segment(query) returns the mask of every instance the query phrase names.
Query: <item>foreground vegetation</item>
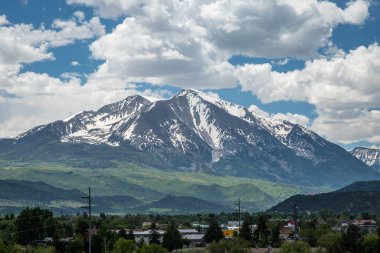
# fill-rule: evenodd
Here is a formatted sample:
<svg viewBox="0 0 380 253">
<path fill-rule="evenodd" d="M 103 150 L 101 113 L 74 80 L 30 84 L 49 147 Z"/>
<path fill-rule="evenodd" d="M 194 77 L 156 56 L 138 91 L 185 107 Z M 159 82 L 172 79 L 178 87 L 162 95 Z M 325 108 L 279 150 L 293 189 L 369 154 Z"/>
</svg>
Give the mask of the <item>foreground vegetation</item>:
<svg viewBox="0 0 380 253">
<path fill-rule="evenodd" d="M 339 215 L 324 211 L 316 214 L 301 214 L 299 218 L 300 234 L 300 240 L 296 242 L 292 241 L 283 241 L 280 237 L 280 229 L 291 217 L 285 215 L 261 213 L 250 214 L 243 213 L 244 221 L 240 230 L 240 234 L 236 233 L 233 238 L 226 240 L 222 231 L 221 225 L 231 220 L 236 220 L 236 213 L 180 215 L 173 216 L 167 215 L 130 215 L 118 216 L 101 214 L 92 218 L 92 225 L 97 229 L 92 238 L 92 252 L 97 253 L 107 252 L 118 253 L 130 252 L 145 253 L 164 253 L 188 247 L 189 241 L 182 239 L 177 228 L 189 228 L 194 227 L 193 223 L 210 225 L 204 237 L 207 247 L 197 251 L 212 253 L 240 253 L 249 252 L 253 248 L 280 248 L 280 252 L 288 253 L 297 252 L 310 252 L 313 247 L 313 252 L 342 253 L 348 252 L 357 253 L 371 253 L 380 252 L 380 244 L 379 229 L 370 233 L 363 232 L 356 226 L 351 224 L 344 230 L 337 230 L 331 229 L 341 222 L 356 219 L 376 219 L 379 223 L 380 215 L 364 213 L 360 214 L 343 214 Z M 86 251 L 89 216 L 85 213 L 72 216 L 54 216 L 50 210 L 35 208 L 26 208 L 19 215 L 9 214 L 0 219 L 0 252 L 61 253 L 67 252 L 80 253 Z M 146 245 L 143 241 L 135 239 L 132 229 L 142 229 L 144 222 L 150 225 L 144 228 L 153 230 L 149 236 L 150 245 Z M 161 244 L 157 229 L 162 229 L 166 231 Z M 252 230 L 251 224 L 255 224 L 255 229 Z"/>
</svg>

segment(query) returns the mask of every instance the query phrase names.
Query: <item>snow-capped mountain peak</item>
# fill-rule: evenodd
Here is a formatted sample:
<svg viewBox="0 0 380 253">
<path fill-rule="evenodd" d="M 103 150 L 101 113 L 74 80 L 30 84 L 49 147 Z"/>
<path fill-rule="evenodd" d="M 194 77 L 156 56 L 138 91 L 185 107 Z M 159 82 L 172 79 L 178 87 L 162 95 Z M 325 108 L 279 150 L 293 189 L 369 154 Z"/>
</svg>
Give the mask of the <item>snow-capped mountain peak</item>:
<svg viewBox="0 0 380 253">
<path fill-rule="evenodd" d="M 271 139 L 270 144 L 276 146 L 275 142 L 279 142 L 288 147 L 296 149 L 286 138 L 295 125 L 289 122 L 268 117 L 251 112 L 247 108 L 223 100 L 214 94 L 186 88 L 168 100 L 160 100 L 152 102 L 139 95 L 130 96 L 125 99 L 102 107 L 96 111 L 82 111 L 63 120 L 58 134 L 62 142 L 98 144 L 102 143 L 114 146 L 118 146 L 124 142 L 128 143 L 140 149 L 155 150 L 164 147 L 168 150 L 175 150 L 185 153 L 192 149 L 197 150 L 205 150 L 212 153 L 212 161 L 217 161 L 220 157 L 237 153 L 237 149 L 246 146 L 254 146 L 261 149 L 267 145 L 263 139 Z M 302 156 L 306 152 L 302 150 L 295 153 Z M 32 131 L 45 129 L 41 127 Z"/>
<path fill-rule="evenodd" d="M 15 144 L 54 143 L 76 144 L 91 145 L 105 144 L 114 148 L 118 153 L 133 149 L 137 152 L 147 152 L 158 159 L 164 159 L 165 163 L 180 169 L 223 171 L 230 175 L 250 177 L 269 177 L 278 180 L 282 180 L 286 177 L 296 180 L 292 175 L 299 175 L 303 173 L 314 175 L 319 175 L 318 168 L 328 171 L 340 171 L 344 173 L 351 171 L 349 175 L 360 175 L 359 170 L 352 171 L 350 167 L 360 168 L 367 167 L 340 147 L 327 141 L 310 130 L 301 126 L 284 120 L 274 119 L 267 115 L 261 115 L 242 106 L 225 101 L 211 93 L 192 90 L 183 90 L 170 99 L 152 102 L 142 96 L 131 96 L 121 101 L 104 106 L 97 110 L 80 112 L 65 119 L 31 129 L 10 142 Z M 315 178 L 304 177 L 305 183 L 317 181 L 319 177 Z M 346 182 L 343 176 L 342 181 Z"/>
<path fill-rule="evenodd" d="M 130 96 L 123 100 L 102 107 L 96 111 L 87 111 L 75 114 L 63 121 L 66 123 L 66 134 L 62 136 L 61 141 L 66 142 L 71 142 L 75 143 L 86 142 L 92 144 L 96 144 L 105 143 L 111 145 L 118 145 L 120 144 L 109 139 L 115 131 L 133 116 L 150 105 L 150 101 L 138 95 L 133 96 Z"/>
<path fill-rule="evenodd" d="M 373 148 L 357 147 L 356 148 L 355 147 L 351 152 L 354 156 L 369 166 L 373 167 L 379 170 L 380 170 L 380 149 Z"/>
</svg>

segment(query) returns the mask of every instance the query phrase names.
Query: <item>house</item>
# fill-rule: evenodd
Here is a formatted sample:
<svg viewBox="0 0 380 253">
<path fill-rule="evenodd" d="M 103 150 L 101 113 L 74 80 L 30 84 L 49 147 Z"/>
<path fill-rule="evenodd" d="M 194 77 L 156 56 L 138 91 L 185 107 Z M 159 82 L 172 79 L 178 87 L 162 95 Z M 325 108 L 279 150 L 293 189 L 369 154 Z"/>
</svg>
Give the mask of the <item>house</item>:
<svg viewBox="0 0 380 253">
<path fill-rule="evenodd" d="M 209 227 L 209 225 L 205 224 L 199 224 L 196 223 L 192 224 L 192 227 L 199 231 L 200 232 L 205 233 Z"/>
<path fill-rule="evenodd" d="M 238 231 L 239 229 L 239 224 L 241 228 L 241 225 L 242 227 L 243 221 L 240 221 L 240 224 L 239 221 L 228 221 L 227 224 L 227 228 L 230 230 L 234 230 Z"/>
<path fill-rule="evenodd" d="M 149 237 L 151 233 L 151 230 L 133 230 L 133 234 L 135 235 L 135 241 L 138 242 L 143 238 L 145 244 L 149 244 Z M 163 237 L 163 234 L 166 232 L 162 230 L 156 230 L 159 234 L 160 235 L 159 240 L 162 244 Z"/>
<path fill-rule="evenodd" d="M 193 229 L 179 229 L 179 231 L 181 235 L 182 238 L 188 240 L 189 244 L 190 247 L 194 247 L 203 246 L 204 242 L 204 238 L 205 234 L 198 231 L 199 230 Z"/>
<path fill-rule="evenodd" d="M 377 230 L 377 226 L 376 221 L 372 220 L 354 220 L 352 224 L 358 226 L 361 232 L 364 233 L 372 233 L 376 231 Z"/>
<path fill-rule="evenodd" d="M 291 229 L 295 230 L 295 228 L 296 222 L 293 220 L 289 220 L 291 221 L 288 221 L 287 225 L 285 227 L 291 228 Z"/>
</svg>

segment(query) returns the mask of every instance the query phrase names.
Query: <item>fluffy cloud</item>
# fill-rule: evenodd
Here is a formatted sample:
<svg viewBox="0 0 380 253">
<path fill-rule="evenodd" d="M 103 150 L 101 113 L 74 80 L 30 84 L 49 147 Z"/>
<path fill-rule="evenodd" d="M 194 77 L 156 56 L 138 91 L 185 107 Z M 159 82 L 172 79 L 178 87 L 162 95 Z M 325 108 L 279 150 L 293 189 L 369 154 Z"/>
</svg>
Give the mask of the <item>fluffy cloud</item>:
<svg viewBox="0 0 380 253">
<path fill-rule="evenodd" d="M 329 1 L 305 0 L 262 0 L 258 1 L 232 0 L 211 1 L 207 0 L 186 1 L 168 0 L 147 0 L 142 3 L 136 1 L 110 0 L 66 0 L 70 4 L 81 4 L 94 7 L 98 14 L 106 18 L 114 18 L 122 15 L 134 17 L 140 25 L 154 32 L 157 28 L 167 33 L 165 38 L 170 38 L 170 33 L 178 29 L 185 29 L 195 24 L 207 31 L 202 38 L 208 40 L 220 50 L 226 50 L 230 56 L 234 54 L 273 58 L 292 57 L 307 58 L 318 55 L 317 50 L 322 47 L 329 45 L 331 34 L 337 24 L 349 24 L 360 25 L 367 19 L 370 2 L 365 0 L 350 1 L 344 9 Z M 170 24 L 172 20 L 180 22 L 177 26 Z M 199 36 L 199 34 L 191 34 L 191 36 Z"/>
<path fill-rule="evenodd" d="M 71 64 L 71 66 L 78 66 L 81 64 L 77 61 L 72 61 Z"/>
<path fill-rule="evenodd" d="M 380 111 L 376 110 L 355 110 L 354 112 L 350 111 L 344 111 L 347 117 L 336 118 L 332 118 L 332 115 L 326 114 L 322 114 L 315 120 L 314 120 L 312 128 L 319 133 L 323 134 L 328 138 L 333 141 L 340 142 L 345 144 L 354 143 L 360 141 L 367 141 L 371 143 L 380 144 L 380 132 L 379 128 L 380 122 Z M 356 116 L 350 115 L 352 114 Z"/>
<path fill-rule="evenodd" d="M 271 116 L 274 117 L 272 118 L 284 120 L 301 125 L 306 126 L 306 127 L 309 126 L 310 120 L 309 118 L 304 115 L 291 113 L 287 113 L 285 114 L 281 113 L 277 113 Z"/>
<path fill-rule="evenodd" d="M 141 91 L 137 91 L 136 85 L 130 84 L 119 84 L 110 86 L 86 85 L 81 85 L 79 80 L 74 73 L 64 73 L 62 79 L 50 77 L 48 74 L 38 74 L 31 72 L 26 72 L 7 79 L 5 90 L 0 90 L 0 128 L 1 130 L 0 137 L 14 136 L 35 126 L 66 118 L 70 115 L 82 110 L 89 110 L 96 109 L 106 104 L 114 102 L 123 99 L 127 96 L 135 94 L 140 94 L 148 97 L 159 98 L 163 95 L 168 95 L 162 91 L 159 93 L 149 90 Z"/>
<path fill-rule="evenodd" d="M 9 24 L 9 22 L 6 17 L 5 15 L 0 15 L 0 26 Z"/>
<path fill-rule="evenodd" d="M 248 109 L 249 109 L 249 111 L 255 114 L 258 114 L 267 117 L 275 119 L 285 120 L 293 123 L 301 125 L 307 127 L 309 127 L 310 121 L 310 119 L 304 115 L 291 113 L 285 113 L 287 114 L 281 113 L 274 113 L 272 114 L 265 111 L 255 105 L 251 105 Z"/>
<path fill-rule="evenodd" d="M 105 34 L 104 26 L 100 23 L 100 19 L 98 17 L 94 17 L 87 21 L 84 21 L 81 16 L 77 17 L 76 15 L 77 19 L 67 20 L 62 20 L 58 19 L 53 22 L 52 28 L 58 31 L 56 32 L 50 32 L 45 38 L 50 42 L 51 46 L 62 46 L 73 43 L 76 40 L 83 40 L 101 36 Z"/>
<path fill-rule="evenodd" d="M 137 0 L 81 0 L 67 0 L 65 1 L 69 4 L 75 4 L 86 5 L 92 7 L 94 7 L 96 11 L 96 14 L 103 16 L 101 17 L 110 18 L 117 18 L 118 16 L 125 15 L 131 12 L 133 12 L 133 10 L 138 10 L 139 7 L 144 4 Z"/>
<path fill-rule="evenodd" d="M 13 75 L 19 71 L 22 64 L 45 60 L 50 60 L 54 59 L 53 53 L 49 52 L 49 48 L 68 45 L 72 43 L 76 40 L 90 39 L 104 34 L 104 26 L 100 24 L 99 18 L 95 17 L 87 21 L 67 20 L 60 20 L 58 19 L 53 22 L 51 29 L 39 28 L 35 28 L 29 24 L 17 24 L 4 26 L 0 24 L 0 50 L 0 72 L 1 76 L 6 77 Z M 10 24 L 3 15 L 3 24 Z"/>
<path fill-rule="evenodd" d="M 187 20 L 182 20 L 168 19 L 167 23 L 163 24 L 161 28 L 140 24 L 136 18 L 126 18 L 123 22 L 116 27 L 113 32 L 102 37 L 93 43 L 90 48 L 95 58 L 105 60 L 105 63 L 100 66 L 97 72 L 90 76 L 90 82 L 100 79 L 118 79 L 128 82 L 148 82 L 160 85 L 168 84 L 176 86 L 189 87 L 198 87 L 203 88 L 210 84 L 213 88 L 235 86 L 235 79 L 233 75 L 234 67 L 227 62 L 228 56 L 220 53 L 207 41 L 202 38 L 204 31 L 195 24 L 186 26 Z M 159 22 L 155 22 L 155 26 L 159 26 Z"/>
<path fill-rule="evenodd" d="M 242 55 L 254 57 L 285 58 L 283 57 L 302 58 L 319 57 L 318 50 L 323 47 L 328 51 L 337 51 L 330 39 L 333 29 L 339 24 L 362 24 L 368 16 L 369 2 L 364 0 L 349 2 L 345 8 L 340 8 L 335 4 L 327 1 L 307 0 L 294 0 L 290 1 L 276 0 L 254 1 L 232 0 L 211 1 L 207 0 L 188 1 L 166 0 L 147 0 L 142 4 L 136 1 L 109 0 L 66 0 L 70 4 L 80 4 L 94 7 L 99 15 L 108 18 L 127 16 L 112 32 L 100 38 L 90 46 L 93 57 L 105 61 L 90 78 L 90 83 L 110 79 L 120 82 L 147 82 L 159 85 L 169 84 L 174 86 L 217 89 L 236 86 L 236 79 L 234 75 L 234 67 L 227 61 L 234 55 Z M 266 66 L 256 66 L 256 68 L 265 67 L 270 73 L 270 65 Z"/>
<path fill-rule="evenodd" d="M 238 0 L 222 0 L 203 5 L 201 8 L 201 15 L 210 32 L 210 39 L 221 49 L 227 50 L 232 54 L 242 54 L 257 57 L 275 58 L 286 57 L 291 57 L 306 58 L 317 55 L 317 51 L 320 47 L 327 46 L 333 30 L 336 25 L 340 23 L 362 24 L 368 16 L 368 11 L 369 3 L 365 1 L 350 2 L 345 9 L 339 8 L 333 3 L 325 1 L 305 0 L 293 0 L 289 1 L 279 0 L 252 1 Z"/>
<path fill-rule="evenodd" d="M 345 142 L 353 142 L 363 140 L 380 143 L 380 124 L 379 111 L 372 108 L 380 108 L 380 45 L 374 44 L 367 47 L 362 46 L 344 55 L 340 55 L 330 59 L 318 59 L 307 62 L 304 69 L 283 73 L 272 71 L 270 64 L 255 65 L 249 64 L 238 68 L 237 72 L 242 88 L 253 92 L 263 101 L 267 103 L 282 100 L 290 100 L 305 101 L 316 106 L 318 117 L 313 123 L 312 128 L 319 133 L 324 135 L 331 140 Z"/>
<path fill-rule="evenodd" d="M 36 28 L 28 24 L 11 24 L 4 15 L 0 17 L 0 72 L 0 119 L 1 137 L 13 135 L 36 125 L 58 119 L 63 116 L 67 116 L 67 113 L 76 111 L 80 108 L 88 108 L 87 104 L 94 106 L 94 99 L 100 101 L 109 101 L 122 96 L 117 93 L 123 94 L 124 86 L 112 92 L 98 91 L 90 87 L 81 87 L 79 79 L 72 75 L 65 77 L 63 81 L 45 74 L 38 74 L 31 72 L 19 73 L 23 65 L 45 60 L 54 60 L 54 55 L 48 50 L 51 48 L 71 44 L 77 40 L 90 39 L 104 34 L 104 28 L 100 23 L 98 18 L 93 18 L 89 20 L 84 20 L 84 16 L 77 13 L 76 18 L 71 20 L 55 20 L 49 30 L 43 27 Z"/>
</svg>

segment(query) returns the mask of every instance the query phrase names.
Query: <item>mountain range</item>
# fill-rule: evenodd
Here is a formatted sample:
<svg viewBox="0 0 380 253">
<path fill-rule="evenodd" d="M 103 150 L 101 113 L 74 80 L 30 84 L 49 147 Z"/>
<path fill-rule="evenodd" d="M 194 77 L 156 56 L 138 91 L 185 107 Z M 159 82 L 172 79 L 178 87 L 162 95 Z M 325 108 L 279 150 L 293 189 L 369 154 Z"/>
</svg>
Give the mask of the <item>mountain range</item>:
<svg viewBox="0 0 380 253">
<path fill-rule="evenodd" d="M 153 101 L 140 96 L 131 96 L 121 101 L 104 106 L 97 110 L 80 112 L 66 119 L 36 127 L 14 138 L 0 139 L 0 178 L 38 180 L 67 189 L 82 189 L 84 184 L 94 184 L 99 194 L 132 196 L 145 203 L 157 200 L 169 194 L 204 199 L 211 197 L 220 205 L 227 205 L 241 196 L 245 196 L 247 207 L 257 210 L 262 210 L 296 193 L 316 193 L 331 190 L 355 181 L 380 178 L 380 174 L 372 168 L 339 146 L 328 141 L 306 127 L 283 120 L 275 119 L 258 114 L 244 107 L 224 101 L 210 94 L 193 90 L 183 90 L 170 99 Z"/>
<path fill-rule="evenodd" d="M 23 180 L 0 180 L 0 214 L 4 214 L 12 212 L 18 212 L 27 206 L 31 207 L 36 206 L 43 208 L 47 208 L 57 213 L 74 214 L 78 212 L 83 212 L 82 206 L 86 206 L 87 202 L 82 197 L 88 194 L 78 190 L 67 190 L 52 186 L 42 182 L 34 182 Z M 124 214 L 127 213 L 150 212 L 190 213 L 203 212 L 211 212 L 232 211 L 231 207 L 222 206 L 208 201 L 190 197 L 169 195 L 150 203 L 143 203 L 137 199 L 131 196 L 113 195 L 115 196 L 92 196 L 92 211 L 96 213 L 104 212 Z"/>
</svg>

